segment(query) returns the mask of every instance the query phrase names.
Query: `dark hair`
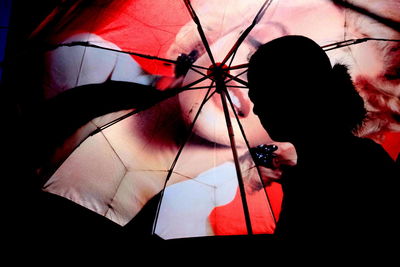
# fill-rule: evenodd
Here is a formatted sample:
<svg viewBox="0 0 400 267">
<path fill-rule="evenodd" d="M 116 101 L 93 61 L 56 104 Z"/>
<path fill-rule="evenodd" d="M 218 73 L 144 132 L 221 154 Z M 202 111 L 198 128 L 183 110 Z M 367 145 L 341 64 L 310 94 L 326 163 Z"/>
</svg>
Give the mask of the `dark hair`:
<svg viewBox="0 0 400 267">
<path fill-rule="evenodd" d="M 344 126 L 349 130 L 356 132 L 360 129 L 367 114 L 367 112 L 363 98 L 359 94 L 354 85 L 351 77 L 346 66 L 340 64 L 336 64 L 332 69 L 331 79 L 332 83 L 332 90 L 335 90 L 333 96 L 335 96 L 337 103 L 337 108 L 342 110 L 337 114 L 342 114 L 341 119 Z"/>
<path fill-rule="evenodd" d="M 251 58 L 249 64 L 248 76 L 249 88 L 249 95 L 253 102 L 270 97 L 275 98 L 280 102 L 285 99 L 286 108 L 292 112 L 293 116 L 306 116 L 316 113 L 323 115 L 324 122 L 333 124 L 336 130 L 342 130 L 351 131 L 355 130 L 361 125 L 366 113 L 363 100 L 354 87 L 346 66 L 338 64 L 332 68 L 329 58 L 323 49 L 315 41 L 303 36 L 291 35 L 275 39 L 261 46 Z M 316 119 L 317 115 L 310 119 Z"/>
</svg>

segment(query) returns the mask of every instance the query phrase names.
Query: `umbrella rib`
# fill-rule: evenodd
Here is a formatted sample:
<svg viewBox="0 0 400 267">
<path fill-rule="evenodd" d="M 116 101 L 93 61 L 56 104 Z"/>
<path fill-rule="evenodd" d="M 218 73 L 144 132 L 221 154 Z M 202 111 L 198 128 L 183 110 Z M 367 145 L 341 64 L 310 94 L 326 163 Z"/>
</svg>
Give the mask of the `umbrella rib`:
<svg viewBox="0 0 400 267">
<path fill-rule="evenodd" d="M 265 13 L 266 11 L 272 3 L 274 1 L 270 0 L 266 0 L 262 6 L 261 7 L 254 19 L 249 27 L 244 31 L 236 42 L 226 56 L 220 65 L 224 65 L 231 57 L 235 55 L 240 46 L 246 38 L 248 35 L 258 23 Z M 233 62 L 233 59 L 230 61 Z"/>
<path fill-rule="evenodd" d="M 400 40 L 398 39 L 393 39 L 379 38 L 375 38 L 367 37 L 369 38 L 352 39 L 341 41 L 326 45 L 320 47 L 324 49 L 324 51 L 328 51 L 336 49 L 345 47 L 362 43 L 369 41 L 376 41 L 395 42 L 400 42 Z"/>
<path fill-rule="evenodd" d="M 186 90 L 195 90 L 206 89 L 210 88 L 210 86 L 201 86 L 197 87 L 192 87 Z M 212 88 L 216 88 L 215 84 L 214 86 L 211 87 Z"/>
<path fill-rule="evenodd" d="M 218 91 L 216 90 L 214 91 L 210 94 L 206 100 L 206 102 L 212 98 Z M 214 86 L 211 87 L 214 88 Z"/>
<path fill-rule="evenodd" d="M 191 16 L 193 21 L 197 26 L 198 32 L 202 41 L 203 44 L 211 61 L 212 65 L 216 65 L 216 63 L 212 53 L 207 39 L 202 26 L 200 20 L 192 6 L 190 2 L 190 0 L 184 0 L 184 2 Z"/>
<path fill-rule="evenodd" d="M 87 51 L 87 47 L 86 46 L 83 50 L 83 52 L 82 56 L 80 60 L 78 74 L 76 78 L 75 85 L 76 88 L 78 86 L 81 75 L 84 62 L 85 56 Z"/>
<path fill-rule="evenodd" d="M 190 68 L 191 70 L 203 76 L 203 77 L 207 77 L 208 76 L 195 68 L 191 67 Z"/>
<path fill-rule="evenodd" d="M 226 96 L 233 112 L 235 116 L 235 118 L 239 126 L 242 136 L 244 139 L 247 147 L 250 152 L 250 148 L 251 150 L 250 144 L 244 130 L 243 126 L 240 121 L 237 113 L 234 107 L 234 105 L 228 92 L 226 95 Z M 263 182 L 261 172 L 259 168 L 260 167 L 256 165 L 257 172 L 260 178 L 260 180 L 263 185 L 264 192 L 266 196 L 269 208 L 269 211 L 273 219 L 275 224 L 276 224 L 276 219 L 274 214 L 272 210 L 271 202 L 268 194 L 265 188 L 265 186 Z"/>
<path fill-rule="evenodd" d="M 162 172 L 167 173 L 170 171 L 163 169 L 134 169 L 131 171 L 144 172 Z M 193 177 L 185 175 L 176 171 L 173 171 L 173 173 L 183 177 L 187 179 L 193 179 Z"/>
<path fill-rule="evenodd" d="M 247 69 L 243 71 L 229 79 L 224 82 L 227 83 L 231 81 L 235 78 L 237 78 L 238 80 L 239 77 L 249 71 L 247 70 L 249 69 Z M 240 80 L 243 82 L 241 82 L 244 86 L 246 88 L 248 88 L 248 83 L 243 80 Z M 229 87 L 229 85 L 227 85 L 228 87 Z M 232 86 L 230 86 L 230 87 L 234 87 Z M 245 84 L 242 83 L 247 83 Z"/>
<path fill-rule="evenodd" d="M 182 90 L 186 90 L 191 89 L 191 87 L 195 85 L 208 79 L 211 79 L 212 80 L 210 75 L 207 75 L 203 77 L 183 87 L 182 86 Z"/>
<path fill-rule="evenodd" d="M 396 31 L 400 31 L 400 24 L 398 21 L 391 19 L 387 17 L 384 17 L 378 14 L 373 13 L 373 12 L 365 7 L 353 4 L 352 1 L 338 0 L 329 0 L 332 2 L 337 5 L 339 5 L 343 7 L 343 8 L 347 8 L 353 11 L 366 16 Z"/>
<path fill-rule="evenodd" d="M 181 63 L 176 60 L 167 59 L 159 57 L 143 54 L 131 51 L 121 50 L 105 47 L 101 46 L 88 42 L 71 42 L 69 43 L 65 43 L 54 45 L 49 45 L 46 47 L 50 47 L 49 50 L 53 50 L 59 47 L 68 47 L 79 46 L 88 47 L 105 50 L 124 54 L 127 54 L 151 60 L 155 60 L 160 61 L 171 64 L 175 64 L 176 65 Z M 201 69 L 209 69 L 207 68 L 202 66 L 192 65 L 191 66 L 191 67 Z"/>
<path fill-rule="evenodd" d="M 99 127 L 95 130 L 88 135 L 91 136 L 92 136 L 99 133 L 100 132 L 123 120 L 140 112 L 143 109 L 136 109 L 132 111 L 107 123 Z"/>
<path fill-rule="evenodd" d="M 208 97 L 214 84 L 214 81 L 212 81 L 208 90 L 201 104 L 200 105 L 198 110 L 189 128 L 187 137 L 186 138 L 181 145 L 175 157 L 174 161 L 173 161 L 166 177 L 165 180 L 161 193 L 160 199 L 157 208 L 153 224 L 152 231 L 153 236 L 155 233 L 159 215 L 162 202 L 164 194 L 167 184 L 173 173 L 176 165 L 184 148 L 192 135 L 195 124 L 198 119 L 202 109 L 209 99 Z"/>
<path fill-rule="evenodd" d="M 245 81 L 241 79 L 236 76 L 234 76 L 228 73 L 224 74 L 230 78 L 229 82 L 230 81 L 233 80 L 247 87 L 248 87 L 248 82 Z M 243 73 L 239 75 L 239 76 L 243 74 Z"/>
<path fill-rule="evenodd" d="M 245 68 L 248 68 L 249 64 L 247 62 L 246 64 L 242 64 L 233 66 L 227 68 L 226 70 L 233 70 Z"/>
<path fill-rule="evenodd" d="M 235 50 L 231 57 L 230 61 L 228 65 L 228 67 L 229 69 L 232 65 L 237 53 L 239 46 L 235 49 Z"/>
<path fill-rule="evenodd" d="M 227 88 L 237 88 L 248 89 L 248 87 L 246 86 L 240 86 L 230 85 L 226 85 Z"/>
<path fill-rule="evenodd" d="M 253 234 L 252 226 L 248 204 L 246 194 L 245 186 L 240 166 L 239 158 L 237 152 L 236 146 L 236 142 L 234 136 L 234 131 L 230 117 L 228 106 L 226 99 L 228 94 L 226 86 L 222 79 L 217 81 L 217 87 L 220 93 L 222 105 L 223 107 L 228 134 L 231 148 L 233 156 L 238 183 L 244 215 L 247 233 L 249 235 Z"/>
<path fill-rule="evenodd" d="M 186 90 L 192 90 L 207 89 L 210 87 L 208 86 L 200 86 L 198 87 L 192 87 L 189 89 Z M 246 86 L 242 86 L 230 85 L 226 85 L 227 88 L 237 88 L 248 89 L 248 87 Z M 216 88 L 216 86 L 211 87 L 214 88 Z"/>
<path fill-rule="evenodd" d="M 198 118 L 204 105 L 206 104 L 209 99 L 209 96 L 214 84 L 214 82 L 213 80 L 201 104 L 200 105 L 198 110 L 188 131 L 189 133 L 188 137 L 185 139 L 180 148 L 174 161 L 173 162 L 169 171 L 169 173 L 166 179 L 166 181 L 167 183 L 169 179 L 178 160 L 180 155 L 183 150 L 183 149 L 190 137 L 193 129 Z M 210 95 L 212 95 L 216 92 L 214 92 Z"/>
<path fill-rule="evenodd" d="M 120 156 L 110 142 L 104 133 L 102 131 L 102 135 L 106 141 L 110 148 L 116 156 L 118 160 L 122 165 L 124 168 L 124 172 L 120 178 L 120 180 L 117 186 L 112 198 L 108 204 L 109 204 L 103 216 L 107 217 L 107 215 L 109 212 L 111 208 L 111 205 L 114 201 L 119 189 L 120 189 L 121 186 L 124 179 L 125 179 L 127 172 L 128 174 L 128 169 L 124 162 L 123 161 Z"/>
<path fill-rule="evenodd" d="M 95 130 L 89 134 L 89 136 L 93 136 L 106 129 L 121 121 L 126 119 L 142 111 L 144 109 L 136 109 L 134 110 L 103 125 Z M 188 90 L 203 89 L 210 88 L 208 89 L 214 88 L 213 82 L 209 87 L 203 88 L 202 87 L 196 88 L 191 88 L 191 86 L 193 86 L 205 80 L 210 78 L 210 76 L 206 76 L 197 80 L 186 86 L 181 88 L 182 91 Z"/>
</svg>

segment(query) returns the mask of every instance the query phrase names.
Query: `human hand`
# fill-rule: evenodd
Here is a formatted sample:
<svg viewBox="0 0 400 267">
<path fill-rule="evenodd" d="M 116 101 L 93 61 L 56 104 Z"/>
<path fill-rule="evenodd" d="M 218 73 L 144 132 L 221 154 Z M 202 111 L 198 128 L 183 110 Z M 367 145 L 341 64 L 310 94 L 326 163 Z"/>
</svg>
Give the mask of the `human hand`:
<svg viewBox="0 0 400 267">
<path fill-rule="evenodd" d="M 277 145 L 278 149 L 273 153 L 276 155 L 273 160 L 274 167 L 277 168 L 281 168 L 284 166 L 295 166 L 297 163 L 297 155 L 295 147 L 291 143 L 287 142 L 274 142 L 270 144 Z"/>
<path fill-rule="evenodd" d="M 264 187 L 269 185 L 273 182 L 278 182 L 281 177 L 284 166 L 292 166 L 296 165 L 297 161 L 297 155 L 294 146 L 290 143 L 281 143 L 276 142 L 268 145 L 273 145 L 277 146 L 277 150 L 273 151 L 274 156 L 271 158 L 270 165 L 266 166 L 256 165 L 256 164 L 251 153 L 249 152 L 244 153 L 239 159 L 240 164 L 243 178 L 245 184 L 248 189 L 252 191 L 260 190 Z"/>
</svg>

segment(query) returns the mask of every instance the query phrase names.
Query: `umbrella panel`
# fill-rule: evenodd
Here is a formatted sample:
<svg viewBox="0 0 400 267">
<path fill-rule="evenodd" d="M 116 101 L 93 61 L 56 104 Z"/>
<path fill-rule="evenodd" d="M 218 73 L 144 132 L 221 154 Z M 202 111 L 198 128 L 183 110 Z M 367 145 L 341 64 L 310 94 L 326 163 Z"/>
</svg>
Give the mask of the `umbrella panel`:
<svg viewBox="0 0 400 267">
<path fill-rule="evenodd" d="M 199 88 L 181 94 L 114 125 L 98 134 L 86 139 L 84 133 L 75 144 L 85 140 L 68 158 L 61 157 L 63 163 L 46 184 L 45 190 L 64 196 L 103 215 L 123 225 L 133 218 L 145 203 L 160 191 L 177 154 L 204 96 L 211 82 L 208 78 L 202 83 L 195 84 Z M 199 57 L 194 64 L 203 67 L 190 70 L 185 79 L 187 85 L 207 75 L 207 68 L 212 64 L 199 37 L 197 26 L 191 21 L 183 1 L 138 1 L 114 1 L 109 5 L 103 4 L 74 9 L 62 18 L 48 39 L 53 43 L 89 42 L 104 47 L 174 60 L 181 54 L 197 51 Z M 229 230 L 243 224 L 243 219 L 238 219 L 236 226 L 225 227 L 218 223 L 223 216 L 216 207 L 236 202 L 235 180 L 226 178 L 232 176 L 231 151 L 226 147 L 229 143 L 223 114 L 219 108 L 219 94 L 215 94 L 206 105 L 193 129 L 194 134 L 187 143 L 173 169 L 165 191 L 166 200 L 161 201 L 159 223 L 170 221 L 164 219 L 175 200 L 171 199 L 172 191 L 178 197 L 194 197 L 188 188 L 198 188 L 199 196 L 207 193 L 210 205 L 207 210 L 210 214 L 202 216 L 208 220 L 203 232 L 193 235 L 226 234 L 243 233 L 243 227 L 239 226 L 237 231 Z M 108 79 L 120 80 L 145 84 L 152 84 L 158 79 L 158 75 L 173 77 L 173 66 L 163 61 L 146 59 L 142 56 L 130 56 L 95 48 L 81 46 L 77 47 L 61 47 L 47 53 L 47 76 L 43 82 L 49 89 L 48 99 L 79 85 L 103 82 Z M 283 35 L 292 34 L 306 35 L 323 45 L 362 36 L 353 29 L 351 16 L 360 17 L 352 11 L 342 9 L 327 1 L 294 1 L 290 4 L 275 0 L 262 19 L 250 33 L 238 50 L 233 61 L 228 63 L 234 65 L 245 64 L 258 45 Z M 212 52 L 218 62 L 222 61 L 235 42 L 250 23 L 264 1 L 192 1 L 200 19 Z M 333 62 L 345 62 L 349 67 L 352 75 L 361 86 L 362 77 L 377 81 L 379 75 L 373 75 L 375 70 L 380 68 L 379 52 L 369 43 L 327 52 Z M 239 80 L 231 80 L 227 85 L 236 110 L 245 129 L 251 146 L 271 142 L 267 134 L 255 135 L 263 129 L 251 111 L 251 106 Z M 156 232 L 168 238 L 175 238 L 181 235 L 190 236 L 188 229 L 185 233 L 176 234 L 168 222 L 156 227 Z M 381 25 L 375 33 L 382 37 L 396 37 L 398 33 Z M 387 48 L 392 69 L 399 65 L 393 44 Z M 251 214 L 258 206 L 270 211 L 271 205 L 266 199 L 254 205 L 249 202 Z M 98 118 L 92 122 L 97 128 L 119 116 Z M 230 180 L 219 189 L 219 182 L 207 180 L 208 175 Z M 239 69 L 230 73 L 235 76 L 245 81 L 245 72 Z M 268 224 L 266 232 L 272 232 L 271 215 L 266 215 Z M 238 137 L 239 145 L 246 149 L 245 140 Z M 169 220 L 183 229 L 186 223 Z M 193 210 L 188 213 L 181 212 L 185 218 L 192 218 Z M 240 136 L 239 125 L 234 125 L 236 136 Z M 226 194 L 230 196 L 229 201 L 219 201 Z M 224 175 L 209 174 L 219 172 L 221 167 L 224 171 Z M 392 93 L 393 85 L 383 87 Z M 372 51 L 376 53 L 376 57 L 369 57 Z M 364 59 L 371 60 L 370 64 L 365 64 Z M 392 119 L 391 129 L 396 126 Z M 378 106 L 372 102 L 372 109 Z M 325 20 L 328 15 L 331 19 Z"/>
</svg>

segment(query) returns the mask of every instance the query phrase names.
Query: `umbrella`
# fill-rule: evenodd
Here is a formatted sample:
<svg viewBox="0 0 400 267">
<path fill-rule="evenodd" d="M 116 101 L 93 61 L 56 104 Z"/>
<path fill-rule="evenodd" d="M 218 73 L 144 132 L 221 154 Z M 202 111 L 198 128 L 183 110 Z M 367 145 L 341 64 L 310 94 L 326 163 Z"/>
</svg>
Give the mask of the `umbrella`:
<svg viewBox="0 0 400 267">
<path fill-rule="evenodd" d="M 143 0 L 115 1 L 98 0 L 94 1 L 66 1 L 46 18 L 32 35 L 33 40 L 45 45 L 46 51 L 41 53 L 46 71 L 38 78 L 42 86 L 47 111 L 56 109 L 57 117 L 46 121 L 42 126 L 62 135 L 55 141 L 50 154 L 38 169 L 44 180 L 43 190 L 69 199 L 121 225 L 127 225 L 153 197 L 159 195 L 152 231 L 164 239 L 216 235 L 272 234 L 278 219 L 282 194 L 279 183 L 273 179 L 279 176 L 280 169 L 257 167 L 249 150 L 262 144 L 275 144 L 278 148 L 274 155 L 292 165 L 295 161 L 294 149 L 290 144 L 273 142 L 262 128 L 247 97 L 246 71 L 248 59 L 260 44 L 284 35 L 299 34 L 310 37 L 327 50 L 332 63 L 340 62 L 347 65 L 357 88 L 366 101 L 370 114 L 360 135 L 372 138 L 392 150 L 399 138 L 392 138 L 399 130 L 399 42 L 398 1 L 301 1 L 177 0 L 147 1 Z M 71 121 L 74 114 L 81 119 Z M 390 150 L 394 158 L 398 151 Z"/>
</svg>

